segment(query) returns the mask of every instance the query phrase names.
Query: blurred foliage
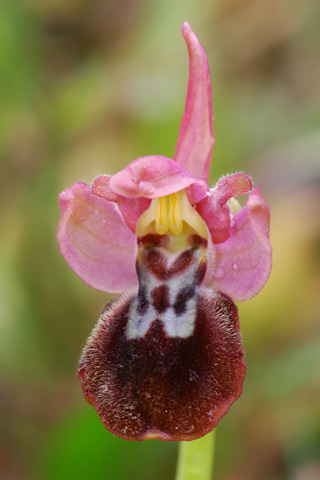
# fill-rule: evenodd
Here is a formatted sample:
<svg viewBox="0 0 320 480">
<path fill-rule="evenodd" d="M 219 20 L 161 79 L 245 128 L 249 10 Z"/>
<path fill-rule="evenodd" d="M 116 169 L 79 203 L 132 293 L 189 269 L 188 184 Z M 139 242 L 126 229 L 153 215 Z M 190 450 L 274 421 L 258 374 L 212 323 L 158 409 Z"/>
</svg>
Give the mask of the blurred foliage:
<svg viewBox="0 0 320 480">
<path fill-rule="evenodd" d="M 211 182 L 231 171 L 244 170 L 261 184 L 272 211 L 271 235 L 274 248 L 274 267 L 268 285 L 255 299 L 239 306 L 248 371 L 243 394 L 218 426 L 215 480 L 315 480 L 320 478 L 320 325 L 319 321 L 320 261 L 319 193 L 320 175 L 320 125 L 319 2 L 315 0 L 234 0 L 197 2 L 190 0 L 98 0 L 92 3 L 87 0 L 2 0 L 0 7 L 0 147 L 1 167 L 0 310 L 1 426 L 0 477 L 6 480 L 83 478 L 110 479 L 172 479 L 174 474 L 177 445 L 158 441 L 135 443 L 116 439 L 103 428 L 94 410 L 84 402 L 76 375 L 77 362 L 86 339 L 108 297 L 84 285 L 61 259 L 54 237 L 59 216 L 57 194 L 77 180 L 89 182 L 100 173 L 115 173 L 136 157 L 155 153 L 169 156 L 173 154 L 186 94 L 188 61 L 180 29 L 185 19 L 191 24 L 208 53 L 212 76 L 216 142 Z"/>
</svg>

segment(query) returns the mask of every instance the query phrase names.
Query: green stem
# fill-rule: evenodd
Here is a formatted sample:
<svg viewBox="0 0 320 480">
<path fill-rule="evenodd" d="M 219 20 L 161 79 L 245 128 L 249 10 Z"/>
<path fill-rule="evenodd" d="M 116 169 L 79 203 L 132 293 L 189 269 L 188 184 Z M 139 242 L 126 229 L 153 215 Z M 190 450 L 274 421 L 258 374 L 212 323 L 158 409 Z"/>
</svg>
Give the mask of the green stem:
<svg viewBox="0 0 320 480">
<path fill-rule="evenodd" d="M 214 438 L 215 432 L 214 429 L 211 433 L 197 440 L 186 442 L 180 442 L 179 449 L 179 453 L 177 471 L 175 480 L 211 480 L 214 454 Z"/>
</svg>

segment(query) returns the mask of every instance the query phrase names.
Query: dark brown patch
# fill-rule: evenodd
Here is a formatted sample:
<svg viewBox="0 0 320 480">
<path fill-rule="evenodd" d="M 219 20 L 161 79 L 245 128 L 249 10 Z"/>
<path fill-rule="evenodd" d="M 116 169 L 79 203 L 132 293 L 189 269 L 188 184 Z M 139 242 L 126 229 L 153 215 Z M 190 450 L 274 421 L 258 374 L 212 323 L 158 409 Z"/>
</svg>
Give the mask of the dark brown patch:
<svg viewBox="0 0 320 480">
<path fill-rule="evenodd" d="M 165 255 L 161 253 L 160 249 L 154 248 L 146 251 L 145 248 L 142 252 L 142 262 L 145 266 L 145 268 L 157 278 L 163 281 L 167 280 L 168 276 L 167 263 L 167 259 Z"/>
<path fill-rule="evenodd" d="M 169 298 L 169 289 L 167 285 L 161 285 L 159 286 L 154 288 L 151 295 L 152 299 L 152 304 L 156 311 L 160 314 L 164 312 L 170 305 Z"/>
<path fill-rule="evenodd" d="M 193 249 L 190 249 L 183 251 L 177 258 L 168 271 L 168 278 L 172 278 L 175 275 L 181 274 L 184 271 L 194 262 L 195 258 Z"/>
<path fill-rule="evenodd" d="M 144 236 L 141 236 L 137 238 L 138 247 L 144 246 L 149 247 L 147 246 L 155 247 L 153 246 L 163 247 L 163 248 L 167 247 L 169 241 L 169 237 L 167 235 L 151 234 L 151 233 Z"/>
<path fill-rule="evenodd" d="M 207 248 L 207 239 L 197 234 L 192 234 L 188 239 L 189 242 L 191 247 L 194 247 Z"/>
<path fill-rule="evenodd" d="M 166 281 L 174 276 L 182 273 L 189 268 L 191 264 L 195 261 L 195 250 L 191 248 L 183 251 L 176 259 L 169 269 L 167 263 L 167 256 L 160 251 L 160 250 L 156 248 L 152 248 L 150 250 L 145 249 L 142 251 L 141 260 L 147 270 L 151 273 L 158 279 L 162 281 Z M 139 270 L 138 273 L 139 276 Z"/>
<path fill-rule="evenodd" d="M 201 261 L 196 272 L 196 278 L 195 283 L 200 285 L 205 276 L 205 275 L 207 268 L 207 264 L 205 261 Z"/>
<path fill-rule="evenodd" d="M 173 307 L 176 314 L 178 316 L 182 315 L 186 311 L 187 301 L 194 297 L 196 290 L 196 286 L 194 285 L 189 285 L 180 291 L 177 296 L 174 304 Z"/>
<path fill-rule="evenodd" d="M 147 311 L 149 307 L 149 303 L 146 296 L 146 290 L 145 286 L 141 285 L 140 285 L 138 293 L 138 298 L 137 313 L 140 315 L 144 315 Z"/>
</svg>

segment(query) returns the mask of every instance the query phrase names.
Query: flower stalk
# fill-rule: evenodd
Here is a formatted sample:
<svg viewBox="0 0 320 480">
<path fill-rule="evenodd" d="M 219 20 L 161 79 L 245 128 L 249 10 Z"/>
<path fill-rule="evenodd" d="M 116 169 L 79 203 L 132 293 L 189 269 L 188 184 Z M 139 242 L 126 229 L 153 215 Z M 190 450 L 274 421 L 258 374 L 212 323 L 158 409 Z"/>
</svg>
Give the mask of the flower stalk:
<svg viewBox="0 0 320 480">
<path fill-rule="evenodd" d="M 215 429 L 212 432 L 196 440 L 188 442 L 180 442 L 179 447 L 179 451 L 177 471 L 175 480 L 210 480 L 212 477 L 215 443 Z"/>
</svg>

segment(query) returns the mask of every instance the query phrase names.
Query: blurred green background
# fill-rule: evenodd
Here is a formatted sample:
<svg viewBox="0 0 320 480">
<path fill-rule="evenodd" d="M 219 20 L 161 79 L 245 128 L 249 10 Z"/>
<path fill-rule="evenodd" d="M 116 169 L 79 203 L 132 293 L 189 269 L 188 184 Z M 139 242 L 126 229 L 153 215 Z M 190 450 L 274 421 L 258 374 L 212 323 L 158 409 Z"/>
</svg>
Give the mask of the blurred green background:
<svg viewBox="0 0 320 480">
<path fill-rule="evenodd" d="M 0 153 L 1 157 L 0 322 L 0 387 L 1 425 L 0 478 L 4 480 L 123 479 L 172 480 L 174 473 L 178 445 L 159 441 L 127 442 L 110 435 L 102 426 L 93 408 L 84 401 L 76 372 L 82 348 L 103 307 L 110 297 L 85 285 L 62 260 L 54 237 L 59 218 L 58 193 L 78 180 L 89 183 L 97 174 L 114 173 L 139 156 L 157 153 L 172 157 L 184 106 L 188 71 L 187 51 L 181 33 L 182 21 L 189 21 L 207 52 L 212 76 L 216 142 L 211 173 L 212 184 L 222 175 L 243 169 L 261 186 L 272 210 L 271 235 L 274 251 L 274 267 L 266 288 L 252 301 L 238 305 L 248 368 L 243 394 L 217 428 L 215 480 L 315 480 L 320 478 L 320 241 L 319 212 L 320 190 L 320 86 L 319 37 L 320 3 L 316 0 L 229 0 L 220 1 L 170 0 L 24 0 L 0 0 Z"/>
</svg>

